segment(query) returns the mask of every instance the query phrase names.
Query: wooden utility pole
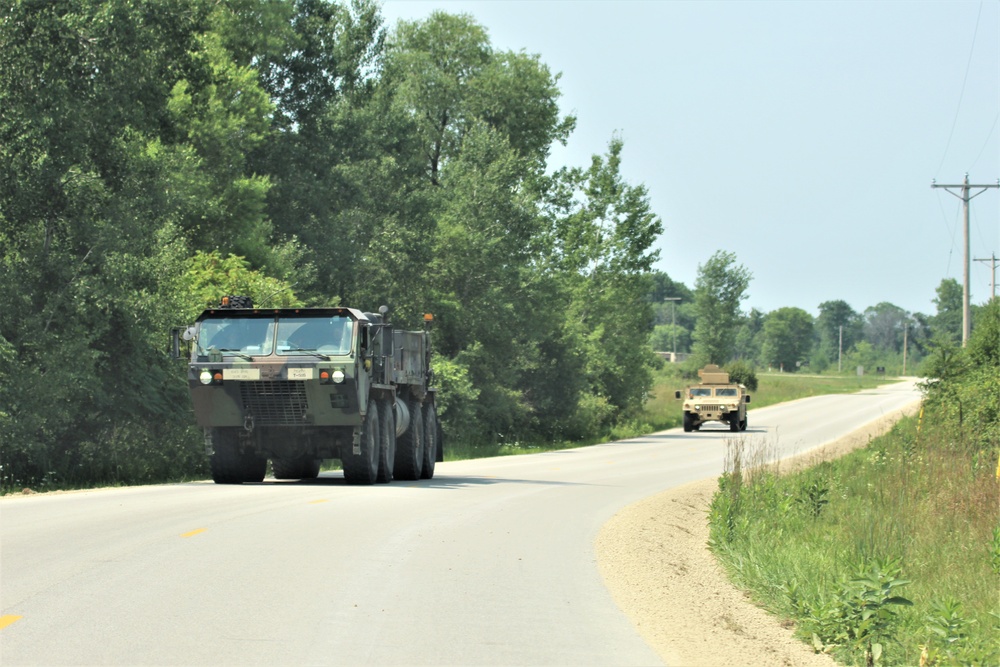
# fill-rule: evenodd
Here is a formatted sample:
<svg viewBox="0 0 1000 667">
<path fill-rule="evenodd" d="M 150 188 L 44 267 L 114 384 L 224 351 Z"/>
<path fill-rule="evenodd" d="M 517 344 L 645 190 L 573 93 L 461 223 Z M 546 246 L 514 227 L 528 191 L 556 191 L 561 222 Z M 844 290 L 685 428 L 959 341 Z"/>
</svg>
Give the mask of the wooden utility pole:
<svg viewBox="0 0 1000 667">
<path fill-rule="evenodd" d="M 932 179 L 931 188 L 943 188 L 963 201 L 964 227 L 964 261 L 963 302 L 963 318 L 962 347 L 966 347 L 971 329 L 970 310 L 970 252 L 969 229 L 969 203 L 972 198 L 981 194 L 990 188 L 1000 188 L 1000 178 L 996 184 L 984 185 L 970 185 L 967 172 L 962 184 L 954 185 L 939 185 Z M 977 192 L 969 194 L 971 188 L 982 188 Z M 961 195 L 952 192 L 951 188 L 960 189 Z"/>
<path fill-rule="evenodd" d="M 838 359 L 838 373 L 842 372 L 841 371 L 842 355 L 843 331 L 843 327 L 841 324 L 839 327 Z"/>
<path fill-rule="evenodd" d="M 996 272 L 998 260 L 994 252 L 990 258 L 975 258 L 974 261 L 991 262 L 991 298 L 996 298 Z"/>
</svg>

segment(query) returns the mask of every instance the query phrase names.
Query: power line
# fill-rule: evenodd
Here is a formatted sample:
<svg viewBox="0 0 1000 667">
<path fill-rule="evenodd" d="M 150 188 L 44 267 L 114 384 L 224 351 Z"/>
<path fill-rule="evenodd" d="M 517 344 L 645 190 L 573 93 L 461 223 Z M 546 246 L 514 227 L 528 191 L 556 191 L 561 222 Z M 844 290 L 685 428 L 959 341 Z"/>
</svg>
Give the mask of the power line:
<svg viewBox="0 0 1000 667">
<path fill-rule="evenodd" d="M 950 131 L 945 150 L 938 168 L 935 173 L 939 173 L 947 156 L 958 120 L 964 97 L 964 93 L 970 69 L 975 47 L 975 43 L 983 7 L 983 2 L 981 0 L 978 13 L 971 46 L 963 81 L 953 123 Z"/>
<path fill-rule="evenodd" d="M 987 147 L 997 125 L 998 119 L 1000 119 L 1000 111 L 998 111 L 994 118 L 993 122 L 982 147 L 969 169 L 971 171 L 978 162 Z"/>
</svg>

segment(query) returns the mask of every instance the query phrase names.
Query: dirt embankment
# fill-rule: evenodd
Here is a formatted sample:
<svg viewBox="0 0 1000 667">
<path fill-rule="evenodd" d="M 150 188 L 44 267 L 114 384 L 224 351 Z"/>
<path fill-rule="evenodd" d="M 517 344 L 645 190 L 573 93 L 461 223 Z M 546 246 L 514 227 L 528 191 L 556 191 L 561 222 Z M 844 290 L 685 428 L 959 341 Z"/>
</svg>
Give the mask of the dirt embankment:
<svg viewBox="0 0 1000 667">
<path fill-rule="evenodd" d="M 750 602 L 747 596 L 732 585 L 707 548 L 708 535 L 707 510 L 718 481 L 709 479 L 671 490 L 627 507 L 603 526 L 595 544 L 600 571 L 615 600 L 635 624 L 641 635 L 670 667 L 777 666 L 800 667 L 834 667 L 838 664 L 827 655 L 814 653 L 810 647 L 793 637 L 792 629 Z M 884 417 L 843 438 L 808 453 L 780 462 L 783 473 L 836 458 L 890 429 L 903 415 L 916 413 L 917 403 Z"/>
</svg>

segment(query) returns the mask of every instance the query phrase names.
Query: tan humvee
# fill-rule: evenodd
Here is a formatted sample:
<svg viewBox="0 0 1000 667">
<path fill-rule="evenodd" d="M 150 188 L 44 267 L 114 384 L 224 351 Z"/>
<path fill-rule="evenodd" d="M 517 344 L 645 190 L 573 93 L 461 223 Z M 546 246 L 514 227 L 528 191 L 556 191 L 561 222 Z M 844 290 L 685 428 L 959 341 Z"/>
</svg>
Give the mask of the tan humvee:
<svg viewBox="0 0 1000 667">
<path fill-rule="evenodd" d="M 742 431 L 747 429 L 747 410 L 746 405 L 751 401 L 745 385 L 730 382 L 728 373 L 712 363 L 697 372 L 702 381 L 696 385 L 691 385 L 684 390 L 675 392 L 675 397 L 683 400 L 683 427 L 685 432 L 697 431 L 705 422 L 716 421 L 728 424 L 731 431 Z"/>
</svg>

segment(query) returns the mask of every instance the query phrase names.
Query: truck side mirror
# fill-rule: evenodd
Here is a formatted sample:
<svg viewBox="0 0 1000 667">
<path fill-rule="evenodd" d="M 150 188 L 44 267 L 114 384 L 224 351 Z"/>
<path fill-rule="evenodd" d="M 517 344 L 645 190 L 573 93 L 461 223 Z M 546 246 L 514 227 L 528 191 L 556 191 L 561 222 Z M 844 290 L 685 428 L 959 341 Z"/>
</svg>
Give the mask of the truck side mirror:
<svg viewBox="0 0 1000 667">
<path fill-rule="evenodd" d="M 180 359 L 180 338 L 181 332 L 186 328 L 182 327 L 171 327 L 170 332 L 171 338 L 170 355 L 172 359 Z"/>
<path fill-rule="evenodd" d="M 682 391 L 679 390 L 675 391 L 675 397 L 676 399 L 680 399 L 681 397 L 681 392 Z"/>
<path fill-rule="evenodd" d="M 745 397 L 745 401 L 746 403 L 750 403 L 751 402 L 751 398 L 750 395 L 746 395 Z"/>
</svg>

